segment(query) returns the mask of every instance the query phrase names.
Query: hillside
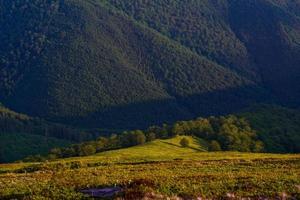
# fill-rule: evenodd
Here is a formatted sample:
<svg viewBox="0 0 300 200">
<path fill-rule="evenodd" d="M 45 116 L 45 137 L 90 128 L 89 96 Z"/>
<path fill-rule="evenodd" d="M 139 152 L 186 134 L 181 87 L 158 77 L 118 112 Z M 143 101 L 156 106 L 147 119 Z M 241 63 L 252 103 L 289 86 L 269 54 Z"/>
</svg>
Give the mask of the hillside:
<svg viewBox="0 0 300 200">
<path fill-rule="evenodd" d="M 81 142 L 85 140 L 89 140 L 94 138 L 93 134 L 82 131 L 65 125 L 48 122 L 44 120 L 38 118 L 34 118 L 24 114 L 17 113 L 6 108 L 0 105 L 0 163 L 7 162 L 11 162 L 22 159 L 30 155 L 35 155 L 39 154 L 44 155 L 48 153 L 50 149 L 57 147 L 62 147 L 72 144 L 70 143 Z"/>
<path fill-rule="evenodd" d="M 145 144 L 149 145 L 149 149 L 159 152 L 153 142 L 156 139 L 165 139 L 169 138 L 172 142 L 165 142 L 165 144 L 169 144 L 179 147 L 175 143 L 180 141 L 183 137 L 194 137 L 194 141 L 186 141 L 193 150 L 200 151 L 227 151 L 281 153 L 300 153 L 299 144 L 300 140 L 299 123 L 300 121 L 299 112 L 280 107 L 265 105 L 249 108 L 250 111 L 246 111 L 240 114 L 217 117 L 199 118 L 187 121 L 179 121 L 173 124 L 165 124 L 162 126 L 151 126 L 144 130 L 137 130 L 125 131 L 105 137 L 101 136 L 96 139 L 75 144 L 61 148 L 57 147 L 50 150 L 47 155 L 42 157 L 33 155 L 24 159 L 24 161 L 29 162 L 44 160 L 53 160 L 61 158 L 80 157 L 88 156 L 112 150 L 120 149 L 123 153 L 125 148 L 137 146 L 136 151 L 140 153 L 139 145 Z M 135 148 L 131 148 L 132 150 L 131 154 L 134 155 Z M 164 154 L 167 149 L 159 150 Z M 160 142 L 160 146 L 166 146 Z M 203 146 L 199 150 L 199 145 Z M 181 147 L 175 152 L 180 151 Z"/>
<path fill-rule="evenodd" d="M 123 149 L 110 151 L 97 154 L 95 156 L 83 158 L 84 159 L 99 159 L 99 158 L 117 161 L 119 160 L 123 162 L 133 161 L 140 160 L 140 161 L 145 160 L 145 161 L 150 160 L 167 160 L 179 158 L 188 157 L 185 155 L 200 152 L 206 152 L 208 148 L 204 145 L 202 140 L 188 136 L 187 137 L 183 136 L 180 136 L 175 138 L 162 140 L 162 139 L 153 141 L 144 145 Z M 183 138 L 187 138 L 190 143 L 188 148 L 183 148 L 180 144 L 180 140 Z"/>
<path fill-rule="evenodd" d="M 201 118 L 185 121 L 179 121 L 161 126 L 151 126 L 143 130 L 104 130 L 100 129 L 92 130 L 82 130 L 71 127 L 42 120 L 14 112 L 4 108 L 0 109 L 0 162 L 10 162 L 26 158 L 27 161 L 34 161 L 49 159 L 91 155 L 96 153 L 114 149 L 124 148 L 150 142 L 154 139 L 163 138 L 172 138 L 177 135 L 195 136 L 201 139 L 204 149 L 214 150 L 218 149 L 223 150 L 249 152 L 291 153 L 299 153 L 300 134 L 300 118 L 299 111 L 276 106 L 264 105 L 258 105 L 246 109 L 239 113 L 232 115 L 215 117 Z M 212 143 L 218 143 L 216 147 L 211 147 Z"/>
<path fill-rule="evenodd" d="M 262 85 L 270 90 L 283 102 L 293 105 L 299 105 L 299 96 L 300 92 L 299 87 L 300 63 L 299 56 L 300 48 L 299 44 L 300 34 L 299 7 L 299 2 L 288 0 L 281 1 L 267 0 L 200 1 L 171 1 L 163 0 L 147 1 L 137 0 L 131 1 L 109 0 L 113 5 L 122 10 L 137 20 L 142 22 L 159 31 L 197 53 L 203 55 L 225 67 L 229 68 L 255 81 L 262 81 Z"/>
<path fill-rule="evenodd" d="M 297 9 L 289 9 L 298 4 L 291 0 L 279 1 L 261 0 L 225 1 L 164 1 L 72 0 L 5 1 L 1 0 L 0 5 L 0 42 L 0 101 L 13 110 L 30 115 L 83 127 L 125 129 L 144 128 L 152 124 L 158 124 L 202 116 L 216 115 L 230 113 L 257 102 L 275 102 L 294 107 L 299 105 L 299 22 Z"/>
<path fill-rule="evenodd" d="M 270 152 L 300 152 L 300 114 L 299 110 L 288 109 L 283 107 L 264 105 L 265 106 L 254 106 L 250 108 L 245 109 L 242 114 L 239 114 L 240 117 L 245 117 L 249 122 L 252 128 L 256 130 L 259 135 L 259 138 L 265 142 L 266 148 Z"/>
<path fill-rule="evenodd" d="M 71 143 L 70 141 L 59 139 L 52 137 L 47 137 L 38 135 L 24 134 L 19 133 L 15 134 L 11 133 L 8 134 L 0 133 L 0 163 L 6 163 L 11 162 L 22 159 L 30 155 L 44 155 L 48 153 L 50 149 L 57 147 L 62 147 L 70 145 Z"/>
<path fill-rule="evenodd" d="M 135 199 L 154 200 L 221 200 L 300 199 L 300 0 L 0 0 L 0 199 L 41 200 Z"/>
<path fill-rule="evenodd" d="M 247 197 L 254 199 L 263 197 L 274 198 L 280 198 L 286 195 L 297 199 L 300 194 L 299 187 L 299 155 L 255 154 L 231 152 L 203 152 L 201 147 L 194 138 L 187 137 L 192 142 L 192 147 L 183 148 L 179 146 L 179 138 L 168 140 L 157 140 L 145 145 L 126 149 L 106 152 L 90 157 L 66 159 L 43 163 L 12 164 L 0 165 L 0 197 L 5 199 L 18 198 L 49 198 L 54 200 L 59 199 L 93 199 L 83 195 L 80 191 L 88 189 L 95 191 L 101 189 L 115 189 L 122 192 L 115 195 L 128 199 L 140 199 L 148 197 L 150 199 L 166 199 L 166 197 L 188 199 L 207 198 L 224 199 L 230 194 L 238 198 Z"/>
</svg>

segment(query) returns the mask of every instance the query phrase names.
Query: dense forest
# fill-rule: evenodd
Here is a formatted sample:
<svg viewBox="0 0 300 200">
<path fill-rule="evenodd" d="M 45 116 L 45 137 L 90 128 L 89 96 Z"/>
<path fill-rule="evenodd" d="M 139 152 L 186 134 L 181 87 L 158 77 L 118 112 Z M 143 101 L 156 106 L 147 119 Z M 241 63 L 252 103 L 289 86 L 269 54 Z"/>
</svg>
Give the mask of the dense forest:
<svg viewBox="0 0 300 200">
<path fill-rule="evenodd" d="M 54 137 L 60 139 L 65 139 L 71 141 L 80 141 L 89 139 L 93 138 L 92 133 L 87 133 L 78 129 L 73 128 L 69 126 L 48 122 L 44 120 L 37 118 L 33 118 L 23 114 L 17 113 L 6 108 L 0 106 L 0 132 L 5 133 L 5 132 L 20 133 L 26 133 L 44 136 L 47 137 Z"/>
<path fill-rule="evenodd" d="M 157 139 L 166 139 L 178 136 L 192 136 L 200 139 L 208 151 L 228 151 L 251 152 L 286 153 L 300 153 L 300 112 L 280 107 L 264 105 L 259 106 L 251 107 L 250 111 L 245 111 L 241 114 L 218 117 L 200 118 L 188 121 L 179 121 L 173 124 L 165 124 L 161 126 L 151 126 L 144 130 L 125 131 L 119 134 L 113 134 L 108 137 L 100 137 L 94 140 L 77 144 L 62 148 L 55 148 L 50 151 L 47 157 L 43 157 L 39 155 L 31 156 L 27 157 L 24 161 L 42 161 L 48 159 L 52 159 L 92 155 L 104 151 L 129 147 L 138 145 L 142 145 Z M 188 146 L 184 140 L 182 146 Z"/>
<path fill-rule="evenodd" d="M 166 139 L 181 135 L 194 136 L 203 139 L 207 144 L 207 150 L 214 151 L 230 151 L 253 152 L 264 152 L 264 143 L 258 139 L 256 131 L 251 128 L 248 122 L 244 119 L 232 115 L 225 117 L 211 117 L 206 119 L 202 118 L 190 121 L 181 121 L 171 125 L 164 124 L 163 126 L 152 126 L 144 131 L 139 130 L 129 131 L 125 131 L 118 135 L 113 134 L 109 137 L 100 137 L 96 140 L 74 145 L 64 148 L 55 148 L 50 151 L 48 157 L 34 156 L 30 156 L 24 159 L 26 161 L 41 161 L 47 159 L 65 158 L 70 157 L 92 155 L 99 152 L 145 144 L 146 142 L 150 142 L 156 139 Z M 184 147 L 189 145 L 183 139 L 182 144 Z"/>
<path fill-rule="evenodd" d="M 296 152 L 300 152 L 300 114 L 299 110 L 294 110 L 276 106 L 271 106 L 266 105 L 262 106 L 256 106 L 246 109 L 243 113 L 237 116 L 246 118 L 249 122 L 252 128 L 256 130 L 259 135 L 260 140 L 264 141 L 265 147 L 269 152 L 281 153 Z"/>
<path fill-rule="evenodd" d="M 17 113 L 10 110 L 0 105 L 0 162 L 6 162 L 18 160 L 32 154 L 44 154 L 48 152 L 51 148 L 69 145 L 73 143 L 80 142 L 93 139 L 95 137 L 92 131 L 88 133 L 84 131 L 60 124 L 47 122 L 47 121 L 37 118 L 33 118 L 26 115 Z"/>
<path fill-rule="evenodd" d="M 264 86 L 268 88 L 282 101 L 299 105 L 299 81 L 300 59 L 299 60 L 300 40 L 299 1 L 287 0 L 280 1 L 274 0 L 232 0 L 210 1 L 206 0 L 202 1 L 182 1 L 156 0 L 152 1 L 134 0 L 130 1 L 114 0 L 107 0 L 113 5 L 138 21 L 142 22 L 200 55 L 203 55 L 224 67 L 229 68 L 246 77 L 256 82 L 262 81 Z"/>
<path fill-rule="evenodd" d="M 287 153 L 293 153 L 300 152 L 300 111 L 289 109 L 282 107 L 266 105 L 256 105 L 248 108 L 237 114 L 221 117 L 217 117 L 199 118 L 195 120 L 187 121 L 180 121 L 173 123 L 151 126 L 145 129 L 139 130 L 108 130 L 96 129 L 82 130 L 72 127 L 43 120 L 14 112 L 1 106 L 0 113 L 0 162 L 9 162 L 23 159 L 26 157 L 25 161 L 40 160 L 44 160 L 47 153 L 51 159 L 57 158 L 89 155 L 104 151 L 139 145 L 158 139 L 165 139 L 174 137 L 178 135 L 187 135 L 202 139 L 205 143 L 207 150 L 212 151 L 222 150 L 227 151 L 258 152 Z"/>
<path fill-rule="evenodd" d="M 0 100 L 6 107 L 19 112 L 53 121 L 89 128 L 94 127 L 128 129 L 145 128 L 153 124 L 172 123 L 179 120 L 192 119 L 198 116 L 222 115 L 232 113 L 255 103 L 276 103 L 287 106 L 298 107 L 300 94 L 299 82 L 300 68 L 299 44 L 300 39 L 298 3 L 291 0 L 278 1 L 262 0 L 179 1 L 159 0 L 148 1 L 134 0 L 129 1 L 109 0 L 44 0 L 24 1 L 14 0 L 10 1 L 0 0 Z"/>
<path fill-rule="evenodd" d="M 174 125 L 181 131 L 175 134 L 191 135 L 202 138 L 223 150 L 258 151 L 254 146 L 263 147 L 263 151 L 272 152 L 299 152 L 300 60 L 300 2 L 292 0 L 202 0 L 189 1 L 169 0 L 35 0 L 28 1 L 16 0 L 0 0 L 0 162 L 17 160 L 27 156 L 39 153 L 43 156 L 54 147 L 62 147 L 61 152 L 55 157 L 86 155 L 77 144 L 64 155 L 63 147 L 81 143 L 88 148 L 88 152 L 96 152 L 135 145 L 153 138 L 174 137 Z M 230 124 L 227 128 L 233 132 L 240 143 L 246 141 L 245 150 L 235 144 L 223 144 L 220 134 L 223 123 Z M 212 128 L 207 136 L 192 131 L 202 125 L 206 119 Z M 149 135 L 148 127 L 155 125 L 166 132 L 164 137 L 159 131 Z M 103 137 L 99 139 L 106 145 L 99 146 L 87 142 L 116 132 L 112 137 Z M 260 104 L 277 105 L 252 107 Z M 200 120 L 191 120 L 201 116 Z M 141 131 L 129 131 L 141 128 Z"/>
</svg>

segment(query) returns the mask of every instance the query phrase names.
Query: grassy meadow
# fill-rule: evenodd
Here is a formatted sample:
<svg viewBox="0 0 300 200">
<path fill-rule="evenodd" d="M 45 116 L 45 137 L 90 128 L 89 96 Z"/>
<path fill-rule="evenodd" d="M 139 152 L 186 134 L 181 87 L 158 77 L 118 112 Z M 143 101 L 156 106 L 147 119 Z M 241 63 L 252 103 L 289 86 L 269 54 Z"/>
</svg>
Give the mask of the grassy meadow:
<svg viewBox="0 0 300 200">
<path fill-rule="evenodd" d="M 118 196 L 111 198 L 128 199 L 164 199 L 168 197 L 176 199 L 195 199 L 199 198 L 206 199 L 235 199 L 248 198 L 252 199 L 267 198 L 271 199 L 280 198 L 300 199 L 300 154 L 264 154 L 229 152 L 206 152 L 207 145 L 197 138 L 187 137 L 190 142 L 189 147 L 183 148 L 180 144 L 181 136 L 172 139 L 158 140 L 139 146 L 99 153 L 93 156 L 77 158 L 71 158 L 41 163 L 17 163 L 0 165 L 0 199 L 90 199 L 79 192 L 82 189 L 93 188 L 120 187 L 124 190 Z"/>
</svg>

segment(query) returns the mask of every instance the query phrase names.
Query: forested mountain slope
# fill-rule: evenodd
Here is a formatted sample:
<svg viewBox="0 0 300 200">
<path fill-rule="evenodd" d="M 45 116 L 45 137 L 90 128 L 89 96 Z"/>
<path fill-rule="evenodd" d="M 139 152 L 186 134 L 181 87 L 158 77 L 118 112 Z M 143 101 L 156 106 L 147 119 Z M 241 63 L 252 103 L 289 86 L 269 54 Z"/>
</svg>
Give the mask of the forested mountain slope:
<svg viewBox="0 0 300 200">
<path fill-rule="evenodd" d="M 65 148 L 53 148 L 46 157 L 36 156 L 30 156 L 23 160 L 30 162 L 42 160 L 83 156 L 93 155 L 93 154 L 106 151 L 131 147 L 148 143 L 156 139 L 176 138 L 178 136 L 193 136 L 201 145 L 203 151 L 228 151 L 251 152 L 284 153 L 300 153 L 300 111 L 289 109 L 282 107 L 267 105 L 257 105 L 245 110 L 241 113 L 225 116 L 202 118 L 186 121 L 181 121 L 171 124 L 165 124 L 162 126 L 151 126 L 144 130 L 127 130 L 117 134 L 113 134 L 108 137 L 99 136 L 96 140 L 86 141 L 82 143 L 72 145 Z"/>
<path fill-rule="evenodd" d="M 196 116 L 228 113 L 258 102 L 277 102 L 293 106 L 299 106 L 299 66 L 299 14 L 292 1 L 245 0 L 239 1 L 214 0 L 210 1 L 173 1 L 159 0 L 147 1 L 133 0 L 129 1 L 107 0 L 40 0 L 28 1 L 14 0 L 10 1 L 0 0 L 0 101 L 10 108 L 19 112 L 56 121 L 71 123 L 78 126 L 113 128 L 134 128 L 191 118 Z"/>
<path fill-rule="evenodd" d="M 82 130 L 73 128 L 65 125 L 52 123 L 47 121 L 14 112 L 4 107 L 0 107 L 0 162 L 7 162 L 19 160 L 25 158 L 37 160 L 44 159 L 44 155 L 48 153 L 50 149 L 55 149 L 51 153 L 55 157 L 65 157 L 89 155 L 94 152 L 100 152 L 108 150 L 122 148 L 137 145 L 146 141 L 151 141 L 156 138 L 169 138 L 179 135 L 193 135 L 202 139 L 201 142 L 210 148 L 208 144 L 218 141 L 221 145 L 222 150 L 249 151 L 260 151 L 282 153 L 295 153 L 300 152 L 300 111 L 289 109 L 282 107 L 266 105 L 258 105 L 248 108 L 237 114 L 222 117 L 199 118 L 195 120 L 185 121 L 180 121 L 170 124 L 151 126 L 143 130 L 132 130 L 107 132 L 103 130 Z M 30 155 L 35 155 L 34 157 L 27 157 Z M 263 150 L 260 144 L 263 144 Z M 60 148 L 67 146 L 67 148 Z"/>
<path fill-rule="evenodd" d="M 260 139 L 264 141 L 266 148 L 271 152 L 300 152 L 300 114 L 299 110 L 294 110 L 281 107 L 265 105 L 263 106 L 255 106 L 247 109 L 241 114 L 238 116 L 246 118 L 249 122 L 252 128 L 254 128 L 259 134 Z"/>
<path fill-rule="evenodd" d="M 73 143 L 92 139 L 94 138 L 92 134 L 63 125 L 59 124 L 50 123 L 44 120 L 37 118 L 33 118 L 23 114 L 17 113 L 6 108 L 0 105 L 0 163 L 14 161 L 22 159 L 30 155 L 44 154 L 48 152 L 50 148 L 58 147 L 62 147 Z"/>
<path fill-rule="evenodd" d="M 300 8 L 300 1 L 288 0 L 215 0 L 193 1 L 179 1 L 157 0 L 151 1 L 133 0 L 129 1 L 115 0 L 108 0 L 114 5 L 139 21 L 143 22 L 201 55 L 204 55 L 223 66 L 234 70 L 241 74 L 253 79 L 276 94 L 279 99 L 284 103 L 299 106 L 300 84 L 300 20 L 299 16 Z"/>
</svg>

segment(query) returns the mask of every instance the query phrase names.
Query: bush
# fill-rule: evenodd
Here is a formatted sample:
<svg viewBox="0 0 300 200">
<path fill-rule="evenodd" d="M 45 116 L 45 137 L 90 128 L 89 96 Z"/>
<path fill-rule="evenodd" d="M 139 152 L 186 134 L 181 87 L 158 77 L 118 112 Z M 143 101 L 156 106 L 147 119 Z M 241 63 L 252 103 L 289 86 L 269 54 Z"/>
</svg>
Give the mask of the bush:
<svg viewBox="0 0 300 200">
<path fill-rule="evenodd" d="M 150 132 L 147 136 L 147 141 L 150 142 L 155 140 L 156 138 L 156 134 L 152 132 Z"/>
<path fill-rule="evenodd" d="M 135 136 L 136 138 L 136 144 L 139 145 L 145 144 L 146 140 L 145 134 L 141 131 L 137 132 Z"/>
<path fill-rule="evenodd" d="M 263 152 L 264 150 L 264 146 L 263 142 L 259 141 L 256 141 L 253 146 L 252 151 L 253 152 Z"/>
<path fill-rule="evenodd" d="M 183 147 L 188 147 L 189 145 L 189 140 L 187 138 L 183 138 L 182 140 L 181 138 L 180 145 Z"/>
<path fill-rule="evenodd" d="M 87 156 L 92 155 L 96 153 L 96 148 L 94 146 L 90 145 L 83 145 L 80 150 L 80 156 Z"/>
<path fill-rule="evenodd" d="M 209 147 L 209 151 L 221 151 L 222 149 L 221 150 L 221 145 L 219 144 L 220 143 L 215 140 L 214 140 L 210 142 Z"/>
</svg>

